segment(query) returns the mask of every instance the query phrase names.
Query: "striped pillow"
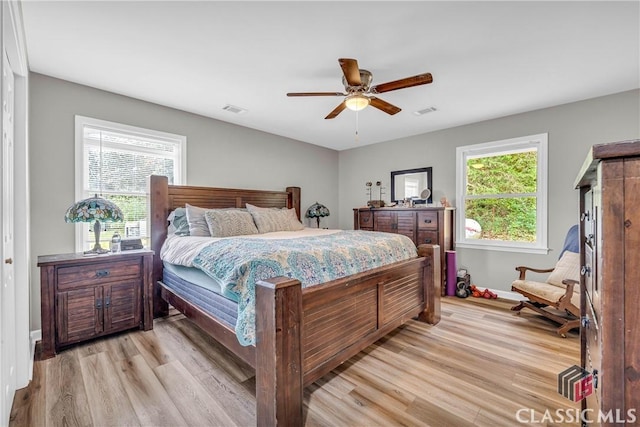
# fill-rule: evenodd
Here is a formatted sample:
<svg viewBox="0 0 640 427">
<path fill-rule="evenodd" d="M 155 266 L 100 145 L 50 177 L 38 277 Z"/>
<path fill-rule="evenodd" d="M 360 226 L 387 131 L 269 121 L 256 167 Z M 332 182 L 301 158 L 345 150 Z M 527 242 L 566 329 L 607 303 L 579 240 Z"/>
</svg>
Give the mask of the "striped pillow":
<svg viewBox="0 0 640 427">
<path fill-rule="evenodd" d="M 220 210 L 207 210 L 204 215 L 211 237 L 228 237 L 244 235 L 258 234 L 258 230 L 255 225 L 251 214 L 247 210 L 227 209 Z"/>
<path fill-rule="evenodd" d="M 247 209 L 253 218 L 259 232 L 263 233 L 279 231 L 296 231 L 304 229 L 304 225 L 298 220 L 295 209 L 289 209 L 285 208 L 281 209 L 267 208 L 261 208 L 247 203 L 246 205 Z"/>
</svg>

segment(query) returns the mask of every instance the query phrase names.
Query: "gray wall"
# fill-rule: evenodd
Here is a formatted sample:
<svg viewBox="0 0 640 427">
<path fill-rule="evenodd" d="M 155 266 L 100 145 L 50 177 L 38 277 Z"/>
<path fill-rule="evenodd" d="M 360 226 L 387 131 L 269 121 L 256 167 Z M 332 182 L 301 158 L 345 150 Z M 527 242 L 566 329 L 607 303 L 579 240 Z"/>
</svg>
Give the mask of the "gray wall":
<svg viewBox="0 0 640 427">
<path fill-rule="evenodd" d="M 293 185 L 302 187 L 302 210 L 317 200 L 325 204 L 333 213 L 322 225 L 347 229 L 353 228 L 352 208 L 366 205 L 365 182 L 381 180 L 386 188 L 383 198 L 388 201 L 390 196 L 389 180 L 391 171 L 428 166 L 433 166 L 434 201 L 445 195 L 453 201 L 455 197 L 455 147 L 545 132 L 549 132 L 549 245 L 552 250 L 547 256 L 468 249 L 458 250 L 458 265 L 468 268 L 476 285 L 507 291 L 515 275 L 515 265 L 550 266 L 554 263 L 568 227 L 577 222 L 578 196 L 572 185 L 589 147 L 593 144 L 640 137 L 640 90 L 632 91 L 449 129 L 345 151 L 339 152 L 196 115 L 33 73 L 30 77 L 30 119 L 31 253 L 33 261 L 31 291 L 31 330 L 40 329 L 39 271 L 35 265 L 38 255 L 74 252 L 74 226 L 64 223 L 63 215 L 67 207 L 74 202 L 74 115 L 80 115 L 178 134 L 187 135 L 187 184 L 243 188 L 278 189 Z"/>
<path fill-rule="evenodd" d="M 64 222 L 64 212 L 74 201 L 74 115 L 81 115 L 151 129 L 185 135 L 187 139 L 187 184 L 238 188 L 283 189 L 288 186 L 301 186 L 301 207 L 303 211 L 316 200 L 326 205 L 333 214 L 323 220 L 323 226 L 336 228 L 338 224 L 338 152 L 324 148 L 126 97 L 38 74 L 32 73 L 30 77 L 30 130 L 31 240 L 32 273 L 31 294 L 31 330 L 40 329 L 40 303 L 39 272 L 35 264 L 38 255 L 74 252 L 74 227 Z M 304 224 L 311 224 L 304 218 Z"/>
<path fill-rule="evenodd" d="M 390 171 L 433 166 L 433 200 L 438 202 L 443 195 L 455 203 L 455 147 L 548 132 L 549 140 L 549 166 L 548 243 L 551 250 L 548 255 L 537 255 L 461 248 L 457 252 L 457 265 L 468 269 L 475 285 L 509 291 L 511 282 L 515 279 L 515 265 L 553 267 L 569 227 L 578 222 L 578 193 L 574 188 L 574 181 L 591 145 L 640 137 L 640 91 L 635 90 L 617 94 L 477 123 L 344 151 L 339 154 L 339 186 L 340 228 L 353 228 L 352 208 L 366 205 L 365 182 L 382 180 L 387 192 L 383 199 L 388 202 L 390 198 Z"/>
</svg>

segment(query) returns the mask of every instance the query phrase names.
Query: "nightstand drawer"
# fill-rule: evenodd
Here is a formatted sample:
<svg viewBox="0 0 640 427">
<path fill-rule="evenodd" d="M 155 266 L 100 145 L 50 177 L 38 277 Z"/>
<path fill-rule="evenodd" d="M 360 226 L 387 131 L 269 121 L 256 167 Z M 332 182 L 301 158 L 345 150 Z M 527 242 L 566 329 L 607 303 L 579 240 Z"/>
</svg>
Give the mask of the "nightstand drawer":
<svg viewBox="0 0 640 427">
<path fill-rule="evenodd" d="M 140 259 L 125 260 L 78 265 L 58 268 L 57 273 L 57 288 L 61 290 L 82 286 L 93 285 L 126 279 L 133 279 L 141 277 L 141 264 Z"/>
<path fill-rule="evenodd" d="M 419 231 L 417 240 L 416 244 L 418 245 L 423 244 L 438 244 L 438 232 L 424 231 Z"/>
<path fill-rule="evenodd" d="M 438 212 L 418 212 L 418 218 L 417 223 L 418 229 L 438 230 Z"/>
</svg>

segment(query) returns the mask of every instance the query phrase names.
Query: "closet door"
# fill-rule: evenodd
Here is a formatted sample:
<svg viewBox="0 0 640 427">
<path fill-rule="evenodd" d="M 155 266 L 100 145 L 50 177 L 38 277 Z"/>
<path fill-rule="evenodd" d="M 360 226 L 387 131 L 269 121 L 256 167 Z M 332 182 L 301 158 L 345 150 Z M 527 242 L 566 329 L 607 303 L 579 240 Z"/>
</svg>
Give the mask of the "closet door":
<svg viewBox="0 0 640 427">
<path fill-rule="evenodd" d="M 2 244 L 2 264 L 1 271 L 2 281 L 0 292 L 0 379 L 2 398 L 0 413 L 4 419 L 0 420 L 1 425 L 6 421 L 11 408 L 16 387 L 16 331 L 15 327 L 16 311 L 14 265 L 14 244 L 13 235 L 14 231 L 13 200 L 14 195 L 13 166 L 14 155 L 13 150 L 14 121 L 13 117 L 14 105 L 14 76 L 8 60 L 6 51 L 3 44 L 2 55 L 2 176 L 1 188 Z"/>
</svg>

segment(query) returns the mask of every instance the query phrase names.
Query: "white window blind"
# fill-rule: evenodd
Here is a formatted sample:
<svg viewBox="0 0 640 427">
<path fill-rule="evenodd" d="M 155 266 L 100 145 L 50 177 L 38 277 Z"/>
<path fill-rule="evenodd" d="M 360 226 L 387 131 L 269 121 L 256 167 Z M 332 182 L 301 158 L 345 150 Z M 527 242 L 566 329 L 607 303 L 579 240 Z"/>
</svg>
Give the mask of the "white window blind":
<svg viewBox="0 0 640 427">
<path fill-rule="evenodd" d="M 123 238 L 140 237 L 145 246 L 148 246 L 148 180 L 150 175 L 167 175 L 170 184 L 181 184 L 185 182 L 186 137 L 137 127 L 80 116 L 76 116 L 76 199 L 80 200 L 97 194 L 116 203 L 123 212 L 125 221 L 105 223 L 100 238 L 103 247 L 109 247 L 108 243 L 116 230 Z M 83 251 L 90 248 L 95 241 L 91 225 L 80 223 L 76 240 L 76 250 Z"/>
</svg>

